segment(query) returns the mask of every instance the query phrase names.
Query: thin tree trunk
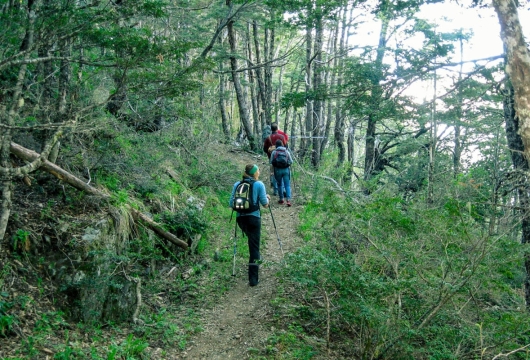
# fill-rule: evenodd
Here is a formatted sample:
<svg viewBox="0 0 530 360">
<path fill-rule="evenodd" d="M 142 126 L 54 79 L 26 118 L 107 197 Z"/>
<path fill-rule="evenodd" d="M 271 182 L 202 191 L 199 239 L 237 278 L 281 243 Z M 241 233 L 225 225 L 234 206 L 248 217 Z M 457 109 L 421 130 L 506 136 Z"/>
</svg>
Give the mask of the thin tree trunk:
<svg viewBox="0 0 530 360">
<path fill-rule="evenodd" d="M 264 106 L 265 110 L 265 120 L 267 124 L 271 124 L 272 122 L 272 66 L 271 62 L 273 58 L 274 50 L 274 42 L 275 32 L 274 27 L 270 28 L 265 27 L 265 33 L 264 52 L 266 57 L 265 74 L 264 80 L 265 86 L 265 102 Z"/>
<path fill-rule="evenodd" d="M 254 134 L 260 134 L 262 129 L 259 122 L 259 114 L 258 101 L 256 95 L 255 77 L 252 70 L 248 70 L 247 75 L 249 79 L 250 95 L 250 100 L 252 105 L 252 109 L 254 129 Z M 253 65 L 252 58 L 252 50 L 250 38 L 250 22 L 247 25 L 246 38 L 247 56 L 248 60 L 247 63 L 250 69 Z"/>
<path fill-rule="evenodd" d="M 336 100 L 335 125 L 334 137 L 335 143 L 338 148 L 337 168 L 344 163 L 346 156 L 346 149 L 344 143 L 345 122 L 342 113 L 342 106 L 343 102 L 339 96 Z M 340 62 L 336 56 L 334 68 L 339 70 L 343 67 L 345 55 L 345 35 L 349 27 L 347 25 L 347 2 L 343 9 L 342 22 L 339 49 Z M 342 76 L 337 76 L 337 89 L 341 92 L 342 82 Z M 352 15 L 350 12 L 350 18 Z"/>
<path fill-rule="evenodd" d="M 226 93 L 225 84 L 225 76 L 223 73 L 223 65 L 221 60 L 219 67 L 220 71 L 219 78 L 219 107 L 221 115 L 222 130 L 226 140 L 230 140 L 230 131 L 229 122 L 226 111 L 225 100 L 225 91 Z"/>
<path fill-rule="evenodd" d="M 258 82 L 258 101 L 261 106 L 259 113 L 260 118 L 261 122 L 261 127 L 262 129 L 266 126 L 265 115 L 265 102 L 266 104 L 265 95 L 265 84 L 263 79 L 262 68 L 258 66 L 255 70 L 256 77 Z M 259 42 L 259 38 L 257 22 L 255 19 L 252 24 L 253 28 L 253 34 L 255 51 L 256 63 L 261 65 L 261 59 Z"/>
<path fill-rule="evenodd" d="M 224 66 L 223 65 L 223 61 L 222 58 L 219 62 L 219 101 L 218 103 L 221 116 L 221 121 L 222 131 L 224 135 L 225 140 L 228 141 L 230 140 L 230 123 L 227 114 L 225 102 L 226 94 L 226 90 L 225 75 L 223 71 Z M 219 45 L 222 45 L 223 39 L 219 35 L 218 40 Z"/>
<path fill-rule="evenodd" d="M 370 78 L 372 90 L 370 98 L 370 108 L 366 132 L 365 149 L 364 181 L 367 181 L 371 179 L 374 174 L 374 171 L 376 159 L 376 148 L 375 144 L 376 140 L 376 127 L 379 117 L 379 109 L 382 93 L 380 82 L 382 78 L 382 65 L 384 56 L 386 49 L 386 38 L 389 24 L 389 20 L 387 16 L 383 16 L 382 19 L 376 58 L 374 75 Z M 369 192 L 367 188 L 365 188 L 365 193 Z"/>
<path fill-rule="evenodd" d="M 335 92 L 335 83 L 337 60 L 337 49 L 339 29 L 339 21 L 337 21 L 335 28 L 332 35 L 329 40 L 328 46 L 328 54 L 331 53 L 334 58 L 333 66 L 326 70 L 325 82 L 328 88 L 327 93 Z M 328 95 L 326 105 L 327 103 L 327 110 L 326 123 L 324 135 L 324 138 L 321 143 L 320 152 L 320 157 L 322 157 L 324 149 L 326 148 L 331 131 L 331 127 L 333 118 L 333 101 L 331 96 Z M 333 45 L 330 45 L 331 41 Z"/>
<path fill-rule="evenodd" d="M 60 122 L 65 120 L 67 116 L 68 88 L 71 82 L 72 74 L 72 68 L 69 61 L 62 60 L 60 66 L 60 73 L 58 91 L 59 94 L 57 108 L 58 118 L 57 116 L 56 122 Z M 48 161 L 55 163 L 57 160 L 61 144 L 58 140 L 52 149 L 52 150 L 49 156 Z M 61 52 L 62 58 L 67 58 L 71 57 L 72 51 L 71 45 L 69 40 L 66 40 L 64 46 L 65 47 Z"/>
<path fill-rule="evenodd" d="M 352 121 L 351 120 L 348 127 L 347 146 L 347 154 L 348 158 L 347 167 L 347 172 L 344 178 L 345 182 L 347 181 L 352 182 L 354 181 L 354 165 L 356 160 L 355 157 L 355 134 L 357 123 Z"/>
<path fill-rule="evenodd" d="M 275 122 L 279 124 L 279 116 L 280 108 L 279 103 L 282 95 L 283 81 L 284 66 L 280 67 L 280 71 L 278 79 L 278 88 L 274 91 L 275 97 L 274 95 L 275 111 Z M 287 129 L 287 123 L 284 128 Z"/>
<path fill-rule="evenodd" d="M 292 126 L 295 127 L 296 118 L 296 110 L 294 106 L 293 107 L 289 107 L 286 109 L 285 122 L 285 129 L 288 129 L 291 121 L 290 122 L 291 113 L 292 115 L 292 122 L 293 122 Z M 291 79 L 290 93 L 298 93 L 298 92 L 300 88 L 300 81 L 296 79 L 296 87 L 295 87 L 295 83 L 292 76 Z M 299 63 L 298 59 L 294 68 L 298 68 Z M 291 131 L 291 134 L 294 135 L 294 132 Z"/>
<path fill-rule="evenodd" d="M 460 166 L 462 150 L 461 134 L 462 130 L 461 128 L 462 118 L 463 99 L 462 90 L 462 86 L 458 86 L 457 94 L 458 100 L 458 104 L 456 108 L 456 116 L 454 130 L 455 128 L 455 135 L 453 157 L 453 175 L 455 179 L 456 179 L 460 172 Z M 459 71 L 458 80 L 458 84 L 461 84 L 462 80 L 463 68 L 463 39 L 459 38 L 460 44 L 461 63 Z"/>
<path fill-rule="evenodd" d="M 305 82 L 306 104 L 305 127 L 301 129 L 301 139 L 300 154 L 303 159 L 308 155 L 310 140 L 311 135 L 312 137 L 313 121 L 313 100 L 308 96 L 311 92 L 312 88 L 311 84 L 312 84 L 311 74 L 312 74 L 311 68 L 312 58 L 312 27 L 308 24 L 306 27 L 306 67 Z M 306 130 L 302 132 L 302 129 Z"/>
<path fill-rule="evenodd" d="M 315 59 L 313 77 L 314 75 L 313 88 L 313 93 L 315 94 L 315 98 L 313 112 L 313 140 L 312 138 L 313 149 L 311 158 L 312 160 L 312 165 L 316 168 L 318 168 L 320 164 L 320 149 L 321 141 L 320 137 L 322 133 L 321 129 L 323 122 L 323 104 L 321 92 L 322 90 L 322 60 L 323 38 L 323 21 L 320 6 L 316 9 L 319 14 L 316 21 L 315 30 L 315 36 L 314 51 Z"/>
<path fill-rule="evenodd" d="M 437 141 L 437 116 L 436 111 L 437 75 L 435 69 L 434 73 L 433 86 L 433 93 L 431 113 L 431 137 L 429 145 L 429 156 L 428 179 L 428 187 L 427 202 L 432 204 L 434 201 L 434 180 L 435 160 Z"/>
<path fill-rule="evenodd" d="M 236 42 L 235 33 L 233 27 L 233 21 L 229 21 L 227 25 L 228 36 L 231 50 L 230 59 L 232 74 L 232 78 L 237 99 L 240 118 L 242 124 L 247 135 L 250 147 L 254 151 L 258 151 L 258 146 L 252 130 L 252 126 L 250 120 L 248 107 L 243 89 L 240 82 L 236 56 Z M 227 6 L 231 6 L 231 0 L 226 0 Z"/>
</svg>

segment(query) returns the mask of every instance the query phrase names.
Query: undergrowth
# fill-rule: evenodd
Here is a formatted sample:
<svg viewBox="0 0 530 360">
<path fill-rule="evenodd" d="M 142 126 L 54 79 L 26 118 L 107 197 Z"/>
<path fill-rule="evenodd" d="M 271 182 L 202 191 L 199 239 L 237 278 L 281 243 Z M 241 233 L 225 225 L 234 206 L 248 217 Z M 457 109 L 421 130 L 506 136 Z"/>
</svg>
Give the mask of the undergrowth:
<svg viewBox="0 0 530 360">
<path fill-rule="evenodd" d="M 93 185 L 110 193 L 110 203 L 95 202 L 72 188 L 54 192 L 57 198 L 47 197 L 45 206 L 30 214 L 35 219 L 46 222 L 46 242 L 41 241 L 44 224 L 23 222 L 24 210 L 14 211 L 17 228 L 13 228 L 13 245 L 1 254 L 9 263 L 0 268 L 0 342 L 15 344 L 7 358 L 36 358 L 42 356 L 57 359 L 145 359 L 155 355 L 161 358 L 168 358 L 185 349 L 191 336 L 202 331 L 200 316 L 202 308 L 212 305 L 233 283 L 230 263 L 233 257 L 233 222 L 229 224 L 230 212 L 227 206 L 230 186 L 240 174 L 240 169 L 226 159 L 212 143 L 211 136 L 182 138 L 179 127 L 154 134 L 123 133 L 111 141 L 94 138 L 84 139 L 90 143 L 81 153 L 86 154 L 89 148 L 97 150 L 91 156 L 72 163 L 71 172 L 79 171 L 81 176 L 88 161 L 97 160 L 97 165 L 89 175 Z M 112 301 L 119 303 L 121 297 L 130 296 L 134 310 L 137 283 L 142 300 L 136 323 L 132 323 L 132 314 L 128 312 L 109 317 L 105 309 L 92 310 L 79 308 L 84 293 L 109 287 Z M 165 229 L 191 245 L 190 249 L 185 251 L 158 237 L 139 223 L 130 222 L 126 210 L 128 206 L 147 214 Z M 94 225 L 103 219 L 113 225 L 120 236 L 112 244 L 95 240 L 100 229 Z M 45 195 L 47 183 L 53 186 L 54 180 L 46 176 L 41 183 Z M 243 249 L 246 241 L 239 235 L 237 247 Z M 239 263 L 247 258 L 240 250 L 237 254 Z M 76 158 L 81 151 L 73 147 L 69 149 Z M 64 213 L 65 203 L 69 211 L 76 212 L 75 217 Z"/>
<path fill-rule="evenodd" d="M 280 330 L 268 340 L 278 359 L 310 359 L 316 339 L 329 345 L 335 356 L 359 359 L 480 359 L 514 351 L 513 358 L 527 359 L 530 355 L 524 348 L 529 342 L 530 323 L 521 292 L 524 275 L 523 259 L 524 247 L 506 232 L 491 233 L 485 221 L 464 201 L 448 195 L 435 204 L 426 205 L 424 201 L 407 201 L 389 192 L 380 192 L 369 197 L 345 195 L 339 192 L 327 191 L 315 184 L 312 198 L 304 208 L 299 231 L 308 244 L 288 257 L 288 263 L 279 276 L 282 286 L 274 305 Z"/>
</svg>

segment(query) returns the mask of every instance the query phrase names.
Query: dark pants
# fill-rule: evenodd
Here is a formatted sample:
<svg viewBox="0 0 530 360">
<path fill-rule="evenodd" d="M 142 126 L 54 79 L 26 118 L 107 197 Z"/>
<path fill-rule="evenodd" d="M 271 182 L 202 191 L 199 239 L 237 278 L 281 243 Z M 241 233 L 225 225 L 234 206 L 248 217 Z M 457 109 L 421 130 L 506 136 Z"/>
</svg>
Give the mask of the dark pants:
<svg viewBox="0 0 530 360">
<path fill-rule="evenodd" d="M 259 248 L 260 248 L 261 219 L 261 218 L 254 216 L 239 216 L 237 219 L 237 223 L 247 237 L 248 238 L 249 254 L 249 267 L 248 271 L 249 277 L 249 283 L 252 287 L 258 283 L 258 278 L 260 254 Z"/>
</svg>

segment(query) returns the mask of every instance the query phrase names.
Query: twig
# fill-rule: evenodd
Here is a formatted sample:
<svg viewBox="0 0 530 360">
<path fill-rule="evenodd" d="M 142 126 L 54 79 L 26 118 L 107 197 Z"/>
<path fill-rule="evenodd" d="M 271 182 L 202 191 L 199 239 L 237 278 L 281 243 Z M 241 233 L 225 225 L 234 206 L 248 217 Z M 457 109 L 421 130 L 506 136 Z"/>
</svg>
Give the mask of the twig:
<svg viewBox="0 0 530 360">
<path fill-rule="evenodd" d="M 313 177 L 319 177 L 324 179 L 330 181 L 335 184 L 339 191 L 346 193 L 346 191 L 341 187 L 337 181 L 330 177 L 329 177 L 322 175 L 317 175 L 309 172 L 305 170 L 294 156 L 292 156 L 293 160 L 299 165 L 303 173 L 304 173 Z"/>
<path fill-rule="evenodd" d="M 139 278 L 132 278 L 132 281 L 136 282 L 136 293 L 137 301 L 135 310 L 133 314 L 133 320 L 134 324 L 143 323 L 138 317 L 140 309 L 141 303 L 142 305 L 141 285 L 141 279 Z"/>
<path fill-rule="evenodd" d="M 326 301 L 327 321 L 326 343 L 326 344 L 328 355 L 328 359 L 330 356 L 330 310 L 329 299 L 327 293 L 325 289 L 323 289 L 324 297 Z"/>
<path fill-rule="evenodd" d="M 530 346 L 530 344 L 528 344 L 520 348 L 514 350 L 510 352 L 505 354 L 501 353 L 492 358 L 492 360 L 494 360 L 501 357 L 507 357 L 513 354 L 523 350 Z"/>
</svg>

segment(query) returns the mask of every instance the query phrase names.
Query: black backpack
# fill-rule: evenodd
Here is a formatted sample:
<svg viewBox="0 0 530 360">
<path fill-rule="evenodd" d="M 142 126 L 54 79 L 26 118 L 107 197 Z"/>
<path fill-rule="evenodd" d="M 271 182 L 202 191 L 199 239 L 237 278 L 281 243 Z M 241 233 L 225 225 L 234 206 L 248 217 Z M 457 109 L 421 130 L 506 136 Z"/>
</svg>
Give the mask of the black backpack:
<svg viewBox="0 0 530 360">
<path fill-rule="evenodd" d="M 253 204 L 253 186 L 255 182 L 254 180 L 247 179 L 240 181 L 236 188 L 234 196 L 232 209 L 239 213 L 250 213 L 260 209 L 258 203 Z"/>
<path fill-rule="evenodd" d="M 276 149 L 276 151 L 272 160 L 272 165 L 277 168 L 287 168 L 289 167 L 287 150 L 283 149 Z"/>
</svg>

